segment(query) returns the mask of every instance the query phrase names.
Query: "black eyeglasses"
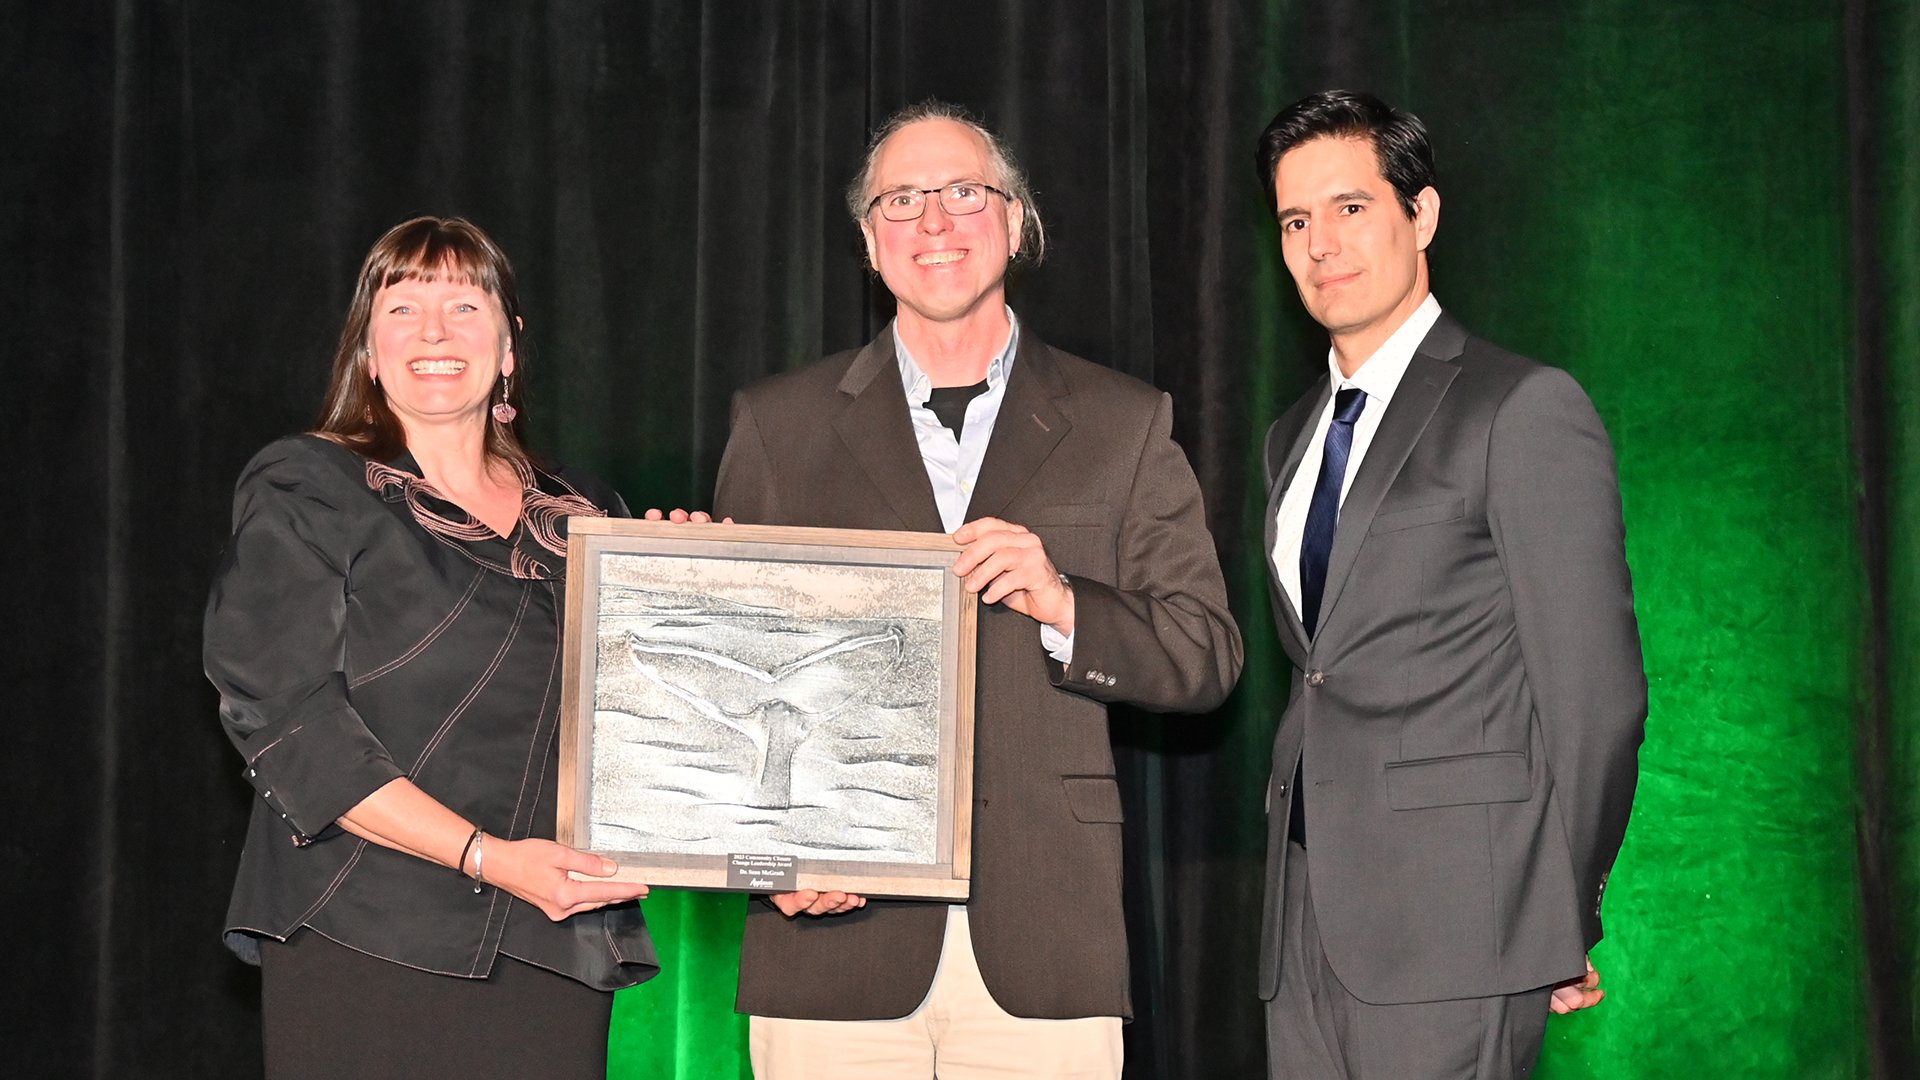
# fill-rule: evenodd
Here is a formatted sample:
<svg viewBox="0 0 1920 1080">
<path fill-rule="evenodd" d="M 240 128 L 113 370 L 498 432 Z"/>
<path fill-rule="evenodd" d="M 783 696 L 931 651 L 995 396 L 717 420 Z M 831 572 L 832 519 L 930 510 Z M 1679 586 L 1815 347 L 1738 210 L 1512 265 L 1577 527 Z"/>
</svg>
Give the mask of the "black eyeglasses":
<svg viewBox="0 0 1920 1080">
<path fill-rule="evenodd" d="M 962 216 L 976 213 L 984 208 L 987 192 L 1011 201 L 1011 195 L 984 183 L 972 181 L 960 181 L 940 187 L 925 189 L 904 188 L 882 193 L 874 198 L 867 208 L 870 214 L 877 207 L 885 220 L 899 222 L 919 219 L 925 211 L 926 196 L 937 193 L 941 209 L 950 216 Z"/>
</svg>

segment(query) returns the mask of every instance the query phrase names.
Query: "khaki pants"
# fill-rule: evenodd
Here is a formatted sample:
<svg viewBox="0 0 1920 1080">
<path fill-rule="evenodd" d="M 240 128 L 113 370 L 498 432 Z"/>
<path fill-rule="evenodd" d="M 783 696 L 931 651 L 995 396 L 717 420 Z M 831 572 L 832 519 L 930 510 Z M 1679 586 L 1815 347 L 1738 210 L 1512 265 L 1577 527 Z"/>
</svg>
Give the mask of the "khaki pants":
<svg viewBox="0 0 1920 1080">
<path fill-rule="evenodd" d="M 965 908 L 950 908 L 941 959 L 927 999 L 911 1014 L 901 1019 L 861 1021 L 814 1021 L 753 1016 L 750 1020 L 750 1053 L 756 1080 L 958 1080 L 1023 1077 L 1079 1080 L 1118 1080 L 1123 1063 L 1120 1018 L 1032 1019 L 1010 1016 L 993 1000 L 982 981 L 971 947 Z"/>
</svg>

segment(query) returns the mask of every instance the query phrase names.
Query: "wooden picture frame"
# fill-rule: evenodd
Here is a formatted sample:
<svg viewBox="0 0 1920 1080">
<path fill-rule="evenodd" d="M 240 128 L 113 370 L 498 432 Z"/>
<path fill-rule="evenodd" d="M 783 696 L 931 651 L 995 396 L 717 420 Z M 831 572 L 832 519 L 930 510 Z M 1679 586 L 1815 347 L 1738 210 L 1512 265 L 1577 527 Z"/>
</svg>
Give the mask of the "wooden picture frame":
<svg viewBox="0 0 1920 1080">
<path fill-rule="evenodd" d="M 838 890 L 870 896 L 962 900 L 969 894 L 977 602 L 950 568 L 961 549 L 943 534 L 645 521 L 574 516 L 568 520 L 569 555 L 564 623 L 557 837 L 561 843 L 609 857 L 621 865 L 616 878 L 669 887 L 747 891 Z"/>
</svg>

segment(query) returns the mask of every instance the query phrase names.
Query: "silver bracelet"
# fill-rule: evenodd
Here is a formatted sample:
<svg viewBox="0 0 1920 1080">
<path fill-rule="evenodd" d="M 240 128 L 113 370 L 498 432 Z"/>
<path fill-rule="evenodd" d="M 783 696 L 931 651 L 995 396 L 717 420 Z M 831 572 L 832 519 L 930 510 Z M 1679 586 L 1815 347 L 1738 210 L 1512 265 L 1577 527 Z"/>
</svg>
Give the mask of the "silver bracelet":
<svg viewBox="0 0 1920 1080">
<path fill-rule="evenodd" d="M 480 894 L 485 883 L 482 875 L 484 854 L 484 844 L 486 837 L 485 832 L 480 832 L 473 853 L 474 876 L 475 884 L 472 891 L 476 894 Z"/>
</svg>

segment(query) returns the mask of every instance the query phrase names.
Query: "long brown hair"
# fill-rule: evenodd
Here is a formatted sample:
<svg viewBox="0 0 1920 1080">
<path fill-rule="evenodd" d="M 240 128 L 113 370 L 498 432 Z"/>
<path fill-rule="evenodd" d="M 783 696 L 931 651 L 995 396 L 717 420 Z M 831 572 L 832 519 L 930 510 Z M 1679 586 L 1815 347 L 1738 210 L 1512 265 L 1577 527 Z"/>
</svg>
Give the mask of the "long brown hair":
<svg viewBox="0 0 1920 1080">
<path fill-rule="evenodd" d="M 389 461 L 407 450 L 404 428 L 386 403 L 384 393 L 369 373 L 366 355 L 374 296 L 381 289 L 405 280 L 435 281 L 441 277 L 482 288 L 499 301 L 505 316 L 514 364 L 514 403 L 520 413 L 509 424 L 487 418 L 484 453 L 519 466 L 531 465 L 523 434 L 527 364 L 512 270 L 504 251 L 483 230 L 463 218 L 422 216 L 393 227 L 374 244 L 363 262 L 335 356 L 316 432 L 375 460 Z M 489 400 L 502 401 L 505 381 L 497 379 Z"/>
</svg>

